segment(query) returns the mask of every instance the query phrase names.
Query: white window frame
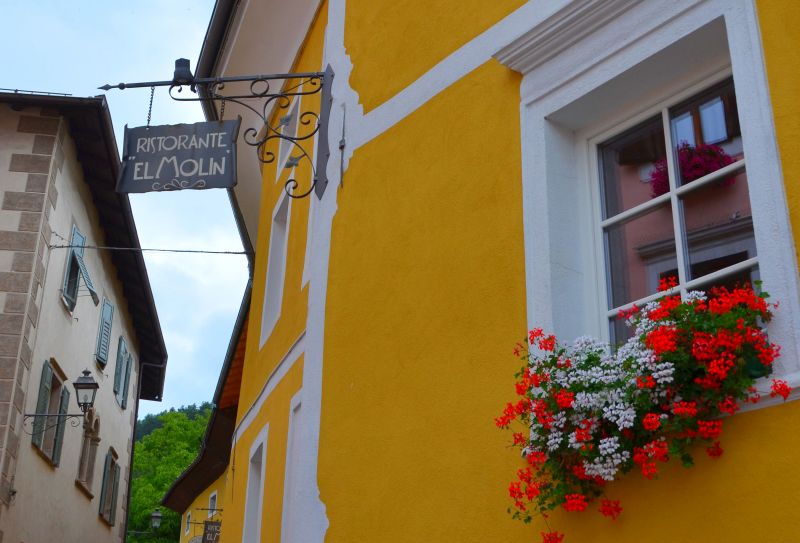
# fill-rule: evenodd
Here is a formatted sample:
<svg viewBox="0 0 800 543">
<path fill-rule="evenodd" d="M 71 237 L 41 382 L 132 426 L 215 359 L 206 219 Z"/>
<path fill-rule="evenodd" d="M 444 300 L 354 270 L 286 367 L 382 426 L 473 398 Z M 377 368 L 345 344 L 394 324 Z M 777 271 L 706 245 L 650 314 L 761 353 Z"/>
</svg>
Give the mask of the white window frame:
<svg viewBox="0 0 800 543">
<path fill-rule="evenodd" d="M 600 158 L 599 147 L 611 138 L 617 136 L 649 119 L 661 116 L 664 124 L 665 136 L 671 125 L 666 117 L 670 108 L 729 78 L 731 70 L 725 69 L 719 72 L 618 124 L 592 137 L 597 129 L 593 127 L 576 132 L 577 145 L 584 141 L 588 141 L 589 162 L 586 174 L 590 183 L 589 189 L 593 203 L 592 222 L 597 226 L 593 233 L 595 249 L 595 254 L 602 255 L 602 261 L 597 273 L 603 278 L 602 287 L 597 289 L 597 306 L 607 308 L 610 295 L 603 231 L 605 223 L 624 224 L 620 218 L 645 205 L 654 204 L 657 198 L 633 206 L 627 210 L 619 211 L 609 218 L 604 220 L 600 203 L 602 180 L 599 170 Z M 703 290 L 704 286 L 719 277 L 725 277 L 740 270 L 752 270 L 756 279 L 760 278 L 758 253 L 751 237 L 745 240 L 734 239 L 726 245 L 747 251 L 751 257 L 722 270 L 693 279 L 684 276 L 687 266 L 683 260 L 688 257 L 692 263 L 707 255 L 719 255 L 722 244 L 683 250 L 684 244 L 682 234 L 685 227 L 678 224 L 677 219 L 679 213 L 676 209 L 681 194 L 694 194 L 703 186 L 696 183 L 683 185 L 676 190 L 672 188 L 675 182 L 671 179 L 669 191 L 659 197 L 659 201 L 668 202 L 672 211 L 673 239 L 676 244 L 675 258 L 669 261 L 665 260 L 649 267 L 646 273 L 651 274 L 656 270 L 665 271 L 672 267 L 677 268 L 681 294 L 685 294 L 687 290 Z M 652 288 L 653 294 L 637 298 L 626 304 L 606 311 L 606 318 L 614 317 L 620 309 L 626 309 L 658 298 L 662 295 Z M 726 172 L 735 167 L 734 174 L 746 173 L 746 157 L 726 167 Z M 675 143 L 670 134 L 667 161 L 672 163 Z M 726 177 L 719 169 L 707 178 L 712 180 Z M 647 211 L 636 213 L 637 218 L 645 216 Z M 655 209 L 665 204 L 656 204 L 650 208 Z M 607 327 L 602 337 L 608 339 Z M 654 281 L 648 276 L 648 284 Z M 658 284 L 657 277 L 654 282 Z"/>
<path fill-rule="evenodd" d="M 300 510 L 302 500 L 297 497 L 301 490 L 301 475 L 300 470 L 303 456 L 300 450 L 302 437 L 301 424 L 302 390 L 295 394 L 290 403 L 289 420 L 286 449 L 284 481 L 284 489 L 281 525 L 281 541 L 291 543 L 297 541 L 301 541 L 299 521 L 303 516 Z"/>
<path fill-rule="evenodd" d="M 246 496 L 245 503 L 243 523 L 242 543 L 260 543 L 263 521 L 263 512 L 265 485 L 265 479 L 267 467 L 267 443 L 269 428 L 269 424 L 266 424 L 249 448 Z M 260 474 L 253 474 L 251 469 L 256 460 L 260 460 Z"/>
<path fill-rule="evenodd" d="M 724 70 L 733 75 L 738 103 L 742 105 L 739 116 L 750 187 L 750 197 L 760 273 L 766 289 L 781 304 L 768 328 L 772 340 L 783 348 L 772 377 L 785 378 L 795 390 L 800 384 L 798 278 L 796 255 L 788 212 L 754 0 L 677 0 L 669 2 L 641 2 L 637 0 L 557 0 L 547 16 L 532 22 L 529 30 L 500 49 L 495 55 L 502 63 L 524 74 L 521 86 L 521 125 L 524 240 L 526 257 L 527 309 L 529 325 L 544 326 L 567 340 L 586 334 L 608 336 L 604 255 L 596 243 L 600 213 L 597 179 L 590 173 L 597 168 L 596 152 L 588 142 L 610 128 L 615 134 L 645 118 L 659 102 L 702 90 Z M 707 28 L 720 19 L 724 22 L 729 54 L 726 63 L 680 73 L 664 87 L 636 97 L 626 110 L 608 111 L 608 116 L 577 127 L 561 125 L 552 119 L 587 97 L 602 97 L 602 87 L 696 31 Z M 563 228 L 565 218 L 558 213 L 565 210 L 573 213 L 579 236 Z M 768 391 L 769 379 L 762 379 L 757 386 L 761 392 Z"/>
<path fill-rule="evenodd" d="M 208 518 L 214 517 L 217 511 L 218 497 L 218 493 L 215 489 L 209 496 L 208 505 Z M 214 502 L 212 507 L 212 497 Z"/>
<path fill-rule="evenodd" d="M 286 125 L 282 125 L 281 135 L 291 138 L 296 137 L 299 127 L 300 105 L 300 98 L 298 95 L 288 107 L 288 113 L 280 118 L 281 123 L 285 117 L 288 121 Z M 287 167 L 288 159 L 292 156 L 292 152 L 295 148 L 295 145 L 289 141 L 279 138 L 278 152 L 275 182 L 279 181 L 282 173 Z M 295 91 L 302 92 L 302 85 Z M 293 167 L 288 168 L 293 170 Z"/>
<path fill-rule="evenodd" d="M 270 239 L 267 263 L 265 267 L 265 283 L 262 310 L 262 316 L 260 342 L 260 347 L 263 347 L 280 319 L 282 308 L 283 296 L 288 258 L 288 246 L 291 222 L 291 199 L 285 191 L 281 191 L 281 194 L 273 210 L 270 226 Z M 275 228 L 282 219 L 285 223 L 282 234 Z M 279 218 L 285 211 L 285 219 Z"/>
</svg>

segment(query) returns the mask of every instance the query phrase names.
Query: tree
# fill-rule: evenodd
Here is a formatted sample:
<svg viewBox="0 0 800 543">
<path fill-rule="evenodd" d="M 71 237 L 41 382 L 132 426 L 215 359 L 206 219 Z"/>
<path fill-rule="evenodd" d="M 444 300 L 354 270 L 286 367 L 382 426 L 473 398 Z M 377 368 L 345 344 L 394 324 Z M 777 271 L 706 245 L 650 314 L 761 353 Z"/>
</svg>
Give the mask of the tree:
<svg viewBox="0 0 800 543">
<path fill-rule="evenodd" d="M 150 532 L 150 516 L 170 486 L 197 456 L 200 444 L 207 425 L 211 411 L 211 404 L 205 403 L 198 408 L 193 405 L 182 409 L 163 412 L 155 416 L 149 415 L 153 429 L 139 441 L 135 442 L 131 491 L 130 508 L 128 516 L 128 531 Z M 173 543 L 178 541 L 181 527 L 181 517 L 175 512 L 162 509 L 162 522 L 160 528 L 155 535 L 129 535 L 127 541 L 131 542 L 138 541 L 153 543 Z"/>
</svg>

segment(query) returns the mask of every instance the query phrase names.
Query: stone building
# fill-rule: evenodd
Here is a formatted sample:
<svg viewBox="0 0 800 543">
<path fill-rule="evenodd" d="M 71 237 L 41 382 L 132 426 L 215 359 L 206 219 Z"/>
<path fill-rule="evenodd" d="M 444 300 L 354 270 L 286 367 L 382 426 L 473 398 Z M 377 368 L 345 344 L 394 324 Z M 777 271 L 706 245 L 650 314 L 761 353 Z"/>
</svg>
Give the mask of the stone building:
<svg viewBox="0 0 800 543">
<path fill-rule="evenodd" d="M 0 95 L 0 359 L 0 541 L 13 543 L 58 540 L 66 541 L 103 542 L 124 541 L 134 426 L 140 399 L 161 400 L 167 355 L 142 254 L 135 250 L 102 250 L 95 247 L 135 249 L 140 246 L 127 195 L 114 192 L 120 162 L 106 99 L 9 93 Z M 94 407 L 85 418 L 25 417 L 31 413 L 79 413 L 72 382 L 85 370 L 100 384 Z"/>
</svg>

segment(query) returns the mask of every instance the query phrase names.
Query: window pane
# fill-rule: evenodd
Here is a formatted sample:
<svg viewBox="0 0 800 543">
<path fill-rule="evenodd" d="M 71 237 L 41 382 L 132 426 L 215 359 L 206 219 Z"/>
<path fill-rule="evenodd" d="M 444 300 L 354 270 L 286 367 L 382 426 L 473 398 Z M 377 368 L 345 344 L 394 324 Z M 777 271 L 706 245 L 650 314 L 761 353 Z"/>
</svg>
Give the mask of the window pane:
<svg viewBox="0 0 800 543">
<path fill-rule="evenodd" d="M 666 178 L 665 141 L 661 117 L 657 116 L 600 145 L 599 149 L 601 164 L 601 184 L 604 218 L 608 218 L 647 201 L 651 198 L 668 191 L 668 183 Z M 662 170 L 663 174 L 660 178 L 658 170 Z M 655 184 L 651 183 L 651 179 L 655 180 Z"/>
<path fill-rule="evenodd" d="M 671 135 L 675 150 L 676 169 L 679 185 L 687 184 L 738 160 L 743 156 L 735 94 L 732 80 L 729 79 L 671 109 L 670 113 L 672 134 Z"/>
<path fill-rule="evenodd" d="M 693 191 L 681 199 L 686 236 L 688 278 L 695 279 L 756 256 L 756 252 L 746 172 L 738 175 L 731 176 Z"/>
<path fill-rule="evenodd" d="M 627 222 L 609 227 L 605 232 L 605 245 L 608 274 L 609 309 L 621 306 L 656 292 L 658 287 L 659 272 L 676 267 L 675 248 L 671 206 L 667 203 L 645 214 Z"/>
<path fill-rule="evenodd" d="M 721 97 L 717 97 L 699 106 L 702 132 L 704 142 L 709 144 L 721 142 L 728 139 L 725 120 L 725 111 Z"/>
<path fill-rule="evenodd" d="M 629 327 L 624 319 L 617 317 L 609 318 L 610 340 L 611 346 L 618 347 L 625 343 L 629 338 L 633 336 L 633 328 Z"/>
<path fill-rule="evenodd" d="M 696 145 L 694 134 L 694 127 L 692 115 L 690 113 L 686 113 L 673 119 L 672 122 L 673 140 L 679 144 L 683 144 L 685 143 L 692 146 Z"/>
</svg>

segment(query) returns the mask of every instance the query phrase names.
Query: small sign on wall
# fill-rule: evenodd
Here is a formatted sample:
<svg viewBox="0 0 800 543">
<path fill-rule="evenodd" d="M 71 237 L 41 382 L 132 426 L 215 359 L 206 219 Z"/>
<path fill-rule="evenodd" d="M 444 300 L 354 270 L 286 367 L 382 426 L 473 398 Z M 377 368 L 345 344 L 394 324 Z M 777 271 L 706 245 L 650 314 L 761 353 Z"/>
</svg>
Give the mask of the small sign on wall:
<svg viewBox="0 0 800 543">
<path fill-rule="evenodd" d="M 217 543 L 220 541 L 221 525 L 221 521 L 205 521 L 203 534 L 202 543 Z"/>
<path fill-rule="evenodd" d="M 187 189 L 230 188 L 236 184 L 236 144 L 241 118 L 235 120 L 204 122 L 186 124 L 125 128 L 122 164 L 116 192 L 127 193 L 138 193 Z"/>
</svg>

